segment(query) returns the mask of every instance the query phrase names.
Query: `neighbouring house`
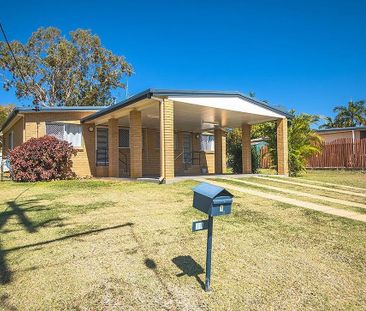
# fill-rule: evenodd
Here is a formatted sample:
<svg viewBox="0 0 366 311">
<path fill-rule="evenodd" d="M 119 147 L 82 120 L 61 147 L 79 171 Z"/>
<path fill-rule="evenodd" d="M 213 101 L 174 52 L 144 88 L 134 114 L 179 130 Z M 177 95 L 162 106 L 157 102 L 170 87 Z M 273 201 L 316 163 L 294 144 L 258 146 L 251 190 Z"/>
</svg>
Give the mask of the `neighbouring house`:
<svg viewBox="0 0 366 311">
<path fill-rule="evenodd" d="M 4 136 L 3 156 L 6 157 L 7 151 L 34 137 L 53 135 L 69 142 L 79 151 L 73 160 L 73 168 L 78 176 L 111 177 L 155 177 L 168 182 L 176 176 L 207 174 L 221 174 L 226 172 L 226 128 L 242 128 L 243 173 L 251 173 L 251 147 L 250 133 L 251 125 L 271 121 L 277 122 L 278 174 L 288 175 L 287 119 L 293 116 L 266 104 L 236 92 L 158 90 L 148 89 L 117 104 L 107 107 L 62 107 L 42 108 L 38 111 L 28 108 L 15 108 L 1 128 Z"/>
<path fill-rule="evenodd" d="M 316 130 L 317 134 L 321 137 L 324 142 L 328 143 L 336 140 L 343 139 L 351 139 L 353 142 L 358 140 L 365 139 L 366 139 L 366 126 L 360 126 L 358 127 L 334 128 Z"/>
</svg>

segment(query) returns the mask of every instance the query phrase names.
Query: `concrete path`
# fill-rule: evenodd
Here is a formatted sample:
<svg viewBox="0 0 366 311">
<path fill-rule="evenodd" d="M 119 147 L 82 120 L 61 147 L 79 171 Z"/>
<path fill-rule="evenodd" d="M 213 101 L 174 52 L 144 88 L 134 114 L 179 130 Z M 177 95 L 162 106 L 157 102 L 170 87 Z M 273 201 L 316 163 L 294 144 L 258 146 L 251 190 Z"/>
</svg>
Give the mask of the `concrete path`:
<svg viewBox="0 0 366 311">
<path fill-rule="evenodd" d="M 366 204 L 365 204 L 338 199 L 328 197 L 314 194 L 306 193 L 298 191 L 286 189 L 287 188 L 281 188 L 257 183 L 248 181 L 249 180 L 244 180 L 232 178 L 223 178 L 221 179 L 228 180 L 229 180 L 249 185 L 260 187 L 265 189 L 277 191 L 289 194 L 293 194 L 299 196 L 326 201 L 338 204 L 354 207 L 365 208 L 366 210 Z"/>
<path fill-rule="evenodd" d="M 303 183 L 298 182 L 283 178 L 274 178 L 259 176 L 253 176 L 253 178 L 257 178 L 267 180 L 283 183 L 295 185 L 299 185 L 299 186 L 328 191 L 331 191 L 344 194 L 356 196 L 365 197 L 366 199 L 366 193 L 362 193 L 354 192 L 346 190 L 330 188 L 322 186 L 315 185 Z"/>
<path fill-rule="evenodd" d="M 288 198 L 282 196 L 256 190 L 250 189 L 245 188 L 226 183 L 209 180 L 210 183 L 236 191 L 247 194 L 257 196 L 262 198 L 276 201 L 308 209 L 314 210 L 336 216 L 338 216 L 363 222 L 366 222 L 366 214 L 362 214 L 350 211 L 343 210 L 309 202 L 300 201 L 296 199 Z M 207 182 L 208 180 L 201 178 L 196 178 L 197 181 L 203 182 Z"/>
</svg>

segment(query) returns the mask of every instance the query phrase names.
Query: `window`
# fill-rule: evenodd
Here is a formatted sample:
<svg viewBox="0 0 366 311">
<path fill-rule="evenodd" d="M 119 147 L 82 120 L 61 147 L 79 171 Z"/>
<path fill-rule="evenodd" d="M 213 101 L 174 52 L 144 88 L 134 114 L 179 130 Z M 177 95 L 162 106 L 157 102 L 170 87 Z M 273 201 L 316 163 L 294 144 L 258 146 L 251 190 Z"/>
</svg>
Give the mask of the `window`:
<svg viewBox="0 0 366 311">
<path fill-rule="evenodd" d="M 73 147 L 81 147 L 82 145 L 82 129 L 81 125 L 77 124 L 61 123 L 46 123 L 46 134 L 49 135 L 53 136 L 61 140 L 64 140 L 72 144 Z"/>
<path fill-rule="evenodd" d="M 108 165 L 108 128 L 103 128 L 97 127 L 96 130 L 96 164 L 101 166 L 105 165 L 104 166 Z"/>
<path fill-rule="evenodd" d="M 14 147 L 14 133 L 15 132 L 11 131 L 8 136 L 8 143 L 9 149 L 13 149 Z"/>
<path fill-rule="evenodd" d="M 120 128 L 119 131 L 119 147 L 124 148 L 129 148 L 129 129 Z"/>
<path fill-rule="evenodd" d="M 213 152 L 214 150 L 214 135 L 201 135 L 201 151 L 209 152 Z"/>
</svg>

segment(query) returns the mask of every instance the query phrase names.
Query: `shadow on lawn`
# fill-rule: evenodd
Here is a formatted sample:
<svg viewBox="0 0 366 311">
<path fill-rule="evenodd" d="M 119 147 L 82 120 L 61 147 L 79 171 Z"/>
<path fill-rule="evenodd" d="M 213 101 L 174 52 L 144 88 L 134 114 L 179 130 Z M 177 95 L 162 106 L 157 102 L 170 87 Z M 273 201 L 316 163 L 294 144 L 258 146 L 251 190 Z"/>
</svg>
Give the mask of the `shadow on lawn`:
<svg viewBox="0 0 366 311">
<path fill-rule="evenodd" d="M 205 289 L 205 285 L 204 283 L 199 276 L 199 274 L 203 274 L 204 270 L 201 265 L 196 262 L 191 256 L 180 256 L 173 258 L 172 261 L 182 272 L 176 275 L 179 277 L 186 275 L 190 277 L 194 276 L 196 280 L 200 285 L 202 289 Z"/>
<path fill-rule="evenodd" d="M 4 250 L 6 253 L 22 249 L 46 245 L 57 242 L 67 240 L 73 238 L 101 232 L 109 230 L 116 229 L 128 226 L 132 226 L 134 224 L 129 222 L 124 224 L 108 227 L 96 229 L 86 231 L 68 235 L 53 239 L 39 242 L 16 247 Z"/>
<path fill-rule="evenodd" d="M 37 232 L 39 228 L 48 226 L 53 223 L 62 221 L 59 217 L 47 219 L 41 222 L 35 223 L 27 216 L 26 212 L 37 212 L 46 210 L 50 209 L 43 206 L 39 205 L 39 200 L 33 199 L 25 200 L 21 204 L 15 201 L 30 188 L 27 188 L 17 196 L 14 200 L 6 202 L 6 207 L 4 211 L 0 213 L 0 230 L 2 230 L 2 234 L 12 231 L 7 231 L 3 230 L 3 228 L 11 217 L 15 216 L 26 231 L 31 234 Z M 6 261 L 6 255 L 7 251 L 3 249 L 0 240 L 0 285 L 5 285 L 11 281 L 11 272 Z"/>
<path fill-rule="evenodd" d="M 1 306 L 5 309 L 3 310 L 15 311 L 18 309 L 12 305 L 8 302 L 9 298 L 10 297 L 6 294 L 2 294 L 0 297 L 0 306 Z"/>
</svg>

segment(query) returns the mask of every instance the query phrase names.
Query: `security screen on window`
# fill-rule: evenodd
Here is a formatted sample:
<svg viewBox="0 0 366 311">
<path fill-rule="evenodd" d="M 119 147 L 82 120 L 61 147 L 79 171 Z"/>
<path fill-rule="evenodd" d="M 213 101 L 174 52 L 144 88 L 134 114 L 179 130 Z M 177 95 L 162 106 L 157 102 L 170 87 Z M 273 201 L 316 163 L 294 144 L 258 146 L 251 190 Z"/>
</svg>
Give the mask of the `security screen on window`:
<svg viewBox="0 0 366 311">
<path fill-rule="evenodd" d="M 82 145 L 82 129 L 81 125 L 77 124 L 61 123 L 46 123 L 46 134 L 68 142 L 72 144 L 73 147 L 81 147 Z"/>
<path fill-rule="evenodd" d="M 100 166 L 107 166 L 109 162 L 108 155 L 108 128 L 102 128 L 98 127 L 96 130 L 96 164 Z"/>
<path fill-rule="evenodd" d="M 129 131 L 130 130 L 121 128 L 120 130 L 119 128 L 119 147 L 124 148 L 129 148 Z"/>
</svg>

